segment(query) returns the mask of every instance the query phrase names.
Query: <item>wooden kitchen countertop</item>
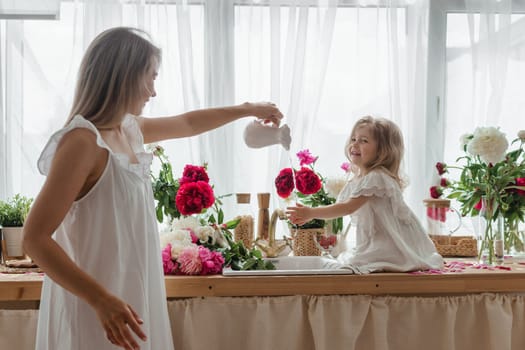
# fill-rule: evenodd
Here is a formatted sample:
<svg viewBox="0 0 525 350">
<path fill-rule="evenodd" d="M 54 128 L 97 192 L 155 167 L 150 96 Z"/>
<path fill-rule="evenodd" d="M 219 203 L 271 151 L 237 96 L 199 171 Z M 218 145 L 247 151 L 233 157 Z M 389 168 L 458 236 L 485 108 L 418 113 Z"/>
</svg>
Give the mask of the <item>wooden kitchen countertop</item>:
<svg viewBox="0 0 525 350">
<path fill-rule="evenodd" d="M 450 264 L 444 273 L 377 273 L 366 275 L 309 275 L 287 276 L 243 276 L 227 277 L 219 275 L 207 276 L 165 276 L 167 298 L 201 297 L 311 295 L 348 295 L 355 294 L 378 295 L 435 296 L 480 293 L 485 292 L 525 292 L 525 262 L 504 264 L 503 268 L 486 267 L 474 264 L 459 269 Z M 43 274 L 0 274 L 0 301 L 39 301 Z"/>
</svg>

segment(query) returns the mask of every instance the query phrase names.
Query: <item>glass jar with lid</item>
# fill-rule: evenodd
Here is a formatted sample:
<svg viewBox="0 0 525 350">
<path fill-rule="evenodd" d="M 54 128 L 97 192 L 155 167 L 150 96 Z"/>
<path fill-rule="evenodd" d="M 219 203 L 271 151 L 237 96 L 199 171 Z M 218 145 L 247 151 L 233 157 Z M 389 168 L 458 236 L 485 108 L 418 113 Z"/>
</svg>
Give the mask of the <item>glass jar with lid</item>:
<svg viewBox="0 0 525 350">
<path fill-rule="evenodd" d="M 254 217 L 252 213 L 252 209 L 250 203 L 250 193 L 236 193 L 237 205 L 237 216 L 236 218 L 240 220 L 238 224 L 234 229 L 234 241 L 242 241 L 244 246 L 248 248 L 252 248 L 254 237 Z"/>
</svg>

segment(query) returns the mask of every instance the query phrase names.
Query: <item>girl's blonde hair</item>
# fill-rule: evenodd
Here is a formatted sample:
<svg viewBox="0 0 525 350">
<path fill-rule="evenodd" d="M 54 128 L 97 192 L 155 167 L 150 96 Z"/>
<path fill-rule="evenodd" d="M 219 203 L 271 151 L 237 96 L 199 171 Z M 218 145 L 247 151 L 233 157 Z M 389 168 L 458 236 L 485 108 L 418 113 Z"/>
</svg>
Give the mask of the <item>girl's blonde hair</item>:
<svg viewBox="0 0 525 350">
<path fill-rule="evenodd" d="M 352 138 L 355 134 L 357 128 L 364 126 L 368 126 L 377 144 L 377 157 L 367 165 L 369 170 L 380 168 L 388 174 L 398 182 L 402 189 L 405 183 L 400 174 L 400 167 L 404 152 L 404 144 L 401 131 L 397 125 L 390 120 L 383 118 L 375 118 L 371 116 L 366 116 L 359 119 L 355 124 L 345 146 L 345 155 L 350 161 L 350 146 Z"/>
<path fill-rule="evenodd" d="M 116 27 L 100 33 L 89 46 L 82 60 L 78 75 L 73 104 L 66 125 L 74 116 L 79 114 L 97 126 L 103 126 L 113 123 L 116 118 L 122 118 L 129 110 L 133 103 L 143 92 L 145 75 L 151 69 L 153 65 L 160 64 L 161 50 L 152 44 L 147 33 L 139 29 L 123 27 Z"/>
</svg>

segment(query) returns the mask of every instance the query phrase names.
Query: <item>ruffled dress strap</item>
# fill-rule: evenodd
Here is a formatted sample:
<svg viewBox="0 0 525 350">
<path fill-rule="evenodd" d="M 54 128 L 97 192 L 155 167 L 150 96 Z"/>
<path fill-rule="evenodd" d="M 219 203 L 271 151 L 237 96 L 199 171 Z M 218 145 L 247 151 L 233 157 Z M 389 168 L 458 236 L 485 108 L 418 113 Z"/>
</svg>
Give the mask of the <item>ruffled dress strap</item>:
<svg viewBox="0 0 525 350">
<path fill-rule="evenodd" d="M 125 117 L 122 123 L 122 130 L 126 135 L 129 143 L 139 163 L 137 164 L 129 163 L 129 160 L 122 165 L 127 167 L 145 179 L 149 179 L 150 175 L 150 167 L 153 159 L 153 155 L 145 151 L 144 144 L 144 138 L 138 122 L 135 116 L 128 114 Z"/>
<path fill-rule="evenodd" d="M 52 135 L 45 146 L 39 157 L 37 164 L 39 170 L 42 175 L 48 175 L 54 157 L 59 143 L 65 134 L 76 128 L 83 128 L 91 130 L 96 136 L 96 141 L 98 146 L 106 149 L 111 153 L 109 146 L 105 143 L 98 130 L 92 123 L 80 115 L 76 115 L 65 127 L 59 130 Z"/>
</svg>

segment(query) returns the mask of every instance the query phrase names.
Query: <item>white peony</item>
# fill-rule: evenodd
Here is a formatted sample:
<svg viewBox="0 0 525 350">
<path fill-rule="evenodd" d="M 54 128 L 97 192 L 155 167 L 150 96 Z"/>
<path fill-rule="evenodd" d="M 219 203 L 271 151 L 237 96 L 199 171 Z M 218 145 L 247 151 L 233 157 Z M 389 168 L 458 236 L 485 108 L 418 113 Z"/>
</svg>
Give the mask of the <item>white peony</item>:
<svg viewBox="0 0 525 350">
<path fill-rule="evenodd" d="M 325 184 L 325 188 L 327 192 L 331 197 L 336 198 L 337 198 L 342 189 L 346 183 L 345 179 L 341 177 L 337 177 L 339 178 L 327 178 Z"/>
<path fill-rule="evenodd" d="M 207 242 L 209 237 L 213 237 L 214 233 L 215 230 L 210 226 L 199 226 L 193 231 L 200 241 L 205 242 Z"/>
<path fill-rule="evenodd" d="M 474 132 L 473 137 L 467 145 L 467 152 L 476 156 L 480 156 L 483 161 L 494 164 L 504 159 L 506 151 L 508 147 L 508 142 L 504 134 L 498 128 L 492 127 L 477 127 Z"/>
<path fill-rule="evenodd" d="M 189 229 L 194 232 L 201 226 L 198 219 L 197 218 L 192 216 L 187 216 L 189 217 L 185 217 L 178 219 L 174 219 L 171 225 L 172 230 L 183 229 Z"/>
<path fill-rule="evenodd" d="M 222 232 L 220 231 L 222 230 L 214 230 L 213 239 L 213 244 L 216 244 L 224 248 L 227 248 L 229 245 Z"/>
<path fill-rule="evenodd" d="M 521 130 L 518 132 L 518 136 L 522 142 L 525 142 L 525 130 Z"/>
<path fill-rule="evenodd" d="M 184 229 L 176 229 L 161 235 L 160 236 L 160 244 L 162 250 L 168 244 L 172 244 L 172 257 L 176 258 L 180 252 L 183 248 L 192 244 L 191 236 L 189 231 Z"/>
</svg>

